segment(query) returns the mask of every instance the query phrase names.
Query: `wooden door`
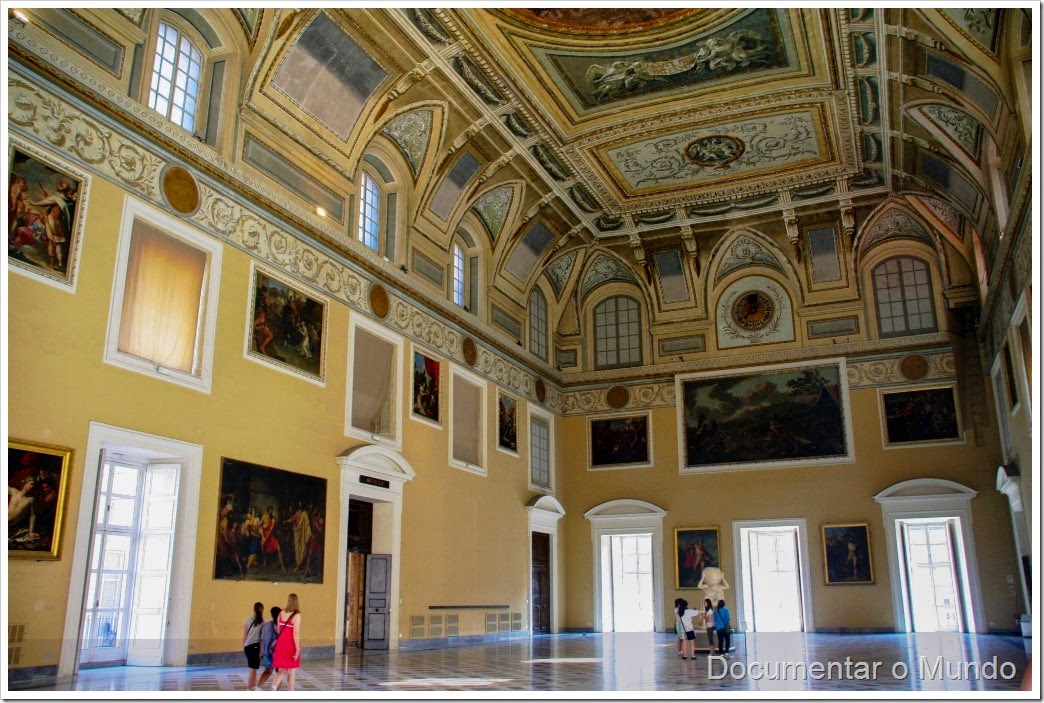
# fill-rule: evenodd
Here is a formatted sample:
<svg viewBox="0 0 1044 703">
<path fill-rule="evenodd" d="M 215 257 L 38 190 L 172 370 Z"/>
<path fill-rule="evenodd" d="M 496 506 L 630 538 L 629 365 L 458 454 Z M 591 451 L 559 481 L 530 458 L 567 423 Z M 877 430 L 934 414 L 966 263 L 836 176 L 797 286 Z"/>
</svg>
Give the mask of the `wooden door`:
<svg viewBox="0 0 1044 703">
<path fill-rule="evenodd" d="M 364 602 L 365 554 L 358 552 L 348 552 L 348 561 L 346 586 L 345 631 L 345 649 L 362 647 Z"/>
<path fill-rule="evenodd" d="M 534 633 L 550 633 L 551 599 L 551 580 L 550 535 L 545 533 L 532 532 L 532 625 Z"/>
<path fill-rule="evenodd" d="M 365 581 L 365 606 L 363 644 L 363 649 L 389 649 L 390 614 L 391 554 L 371 554 L 366 556 Z"/>
</svg>

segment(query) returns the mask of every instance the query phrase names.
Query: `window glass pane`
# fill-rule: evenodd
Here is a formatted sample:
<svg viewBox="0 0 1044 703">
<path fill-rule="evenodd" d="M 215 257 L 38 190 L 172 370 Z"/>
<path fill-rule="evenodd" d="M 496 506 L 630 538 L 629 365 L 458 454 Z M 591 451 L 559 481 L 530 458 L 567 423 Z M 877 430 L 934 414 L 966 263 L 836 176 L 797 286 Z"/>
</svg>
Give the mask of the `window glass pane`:
<svg viewBox="0 0 1044 703">
<path fill-rule="evenodd" d="M 915 334 L 936 331 L 936 327 L 928 267 L 922 261 L 908 257 L 896 257 L 880 264 L 873 274 L 873 278 L 878 306 L 879 330 L 882 335 Z"/>
<path fill-rule="evenodd" d="M 359 240 L 366 246 L 376 251 L 379 249 L 379 230 L 378 226 L 379 216 L 380 189 L 375 181 L 365 170 L 362 174 L 362 185 L 360 201 L 359 224 Z"/>
<path fill-rule="evenodd" d="M 530 297 L 529 310 L 529 346 L 531 353 L 542 359 L 547 361 L 547 305 L 545 295 L 538 289 L 534 289 Z"/>
<path fill-rule="evenodd" d="M 465 303 L 464 254 L 463 249 L 457 244 L 453 244 L 452 276 L 453 288 L 453 302 L 458 305 L 463 307 Z"/>
</svg>

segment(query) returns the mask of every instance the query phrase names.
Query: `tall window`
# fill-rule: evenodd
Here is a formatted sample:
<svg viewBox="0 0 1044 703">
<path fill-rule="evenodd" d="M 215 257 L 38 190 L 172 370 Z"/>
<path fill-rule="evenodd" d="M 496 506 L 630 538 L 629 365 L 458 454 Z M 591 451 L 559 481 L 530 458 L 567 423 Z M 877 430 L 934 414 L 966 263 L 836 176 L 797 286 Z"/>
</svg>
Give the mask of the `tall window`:
<svg viewBox="0 0 1044 703">
<path fill-rule="evenodd" d="M 162 22 L 159 26 L 157 44 L 148 102 L 149 107 L 190 132 L 194 131 L 203 62 L 203 56 L 197 47 L 180 31 L 172 25 Z"/>
<path fill-rule="evenodd" d="M 553 465 L 552 448 L 553 444 L 552 417 L 530 405 L 529 428 L 530 472 L 530 484 L 532 489 L 552 492 L 554 488 L 553 479 Z"/>
<path fill-rule="evenodd" d="M 548 350 L 547 309 L 546 299 L 539 288 L 534 288 L 531 294 L 529 302 L 529 351 L 543 360 L 547 362 Z"/>
<path fill-rule="evenodd" d="M 378 326 L 355 318 L 350 325 L 350 371 L 345 434 L 383 444 L 401 447 L 400 427 L 402 370 L 402 340 L 396 335 L 389 334 Z"/>
<path fill-rule="evenodd" d="M 221 249 L 220 244 L 134 201 L 127 200 L 117 266 L 116 285 L 106 345 L 106 361 L 209 391 Z"/>
<path fill-rule="evenodd" d="M 465 255 L 462 247 L 458 244 L 454 242 L 452 250 L 452 298 L 454 303 L 462 307 L 466 306 L 465 265 Z"/>
<path fill-rule="evenodd" d="M 363 244 L 375 251 L 379 251 L 379 231 L 380 189 L 377 183 L 367 172 L 362 171 L 362 186 L 360 196 L 359 223 L 358 237 Z"/>
<path fill-rule="evenodd" d="M 637 300 L 623 296 L 616 296 L 607 299 L 597 305 L 594 312 L 595 356 L 595 367 L 598 369 L 634 366 L 641 364 L 640 314 Z"/>
<path fill-rule="evenodd" d="M 878 315 L 879 330 L 882 337 L 886 337 L 933 332 L 937 330 L 934 312 L 929 271 L 924 262 L 910 257 L 896 257 L 883 262 L 873 270 L 873 279 Z"/>
</svg>

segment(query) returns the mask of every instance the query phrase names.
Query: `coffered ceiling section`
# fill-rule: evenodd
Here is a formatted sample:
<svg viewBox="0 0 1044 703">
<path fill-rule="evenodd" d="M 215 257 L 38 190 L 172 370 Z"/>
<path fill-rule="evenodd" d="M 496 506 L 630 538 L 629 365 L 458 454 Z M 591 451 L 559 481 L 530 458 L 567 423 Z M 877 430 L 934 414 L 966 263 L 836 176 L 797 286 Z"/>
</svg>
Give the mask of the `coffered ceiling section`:
<svg viewBox="0 0 1044 703">
<path fill-rule="evenodd" d="M 454 18 L 511 85 L 526 114 L 536 115 L 552 146 L 547 156 L 561 161 L 565 171 L 577 173 L 587 203 L 611 215 L 648 215 L 655 208 L 691 206 L 853 177 L 862 170 L 857 161 L 858 89 L 850 51 L 840 49 L 842 32 L 848 30 L 847 12 L 806 8 L 628 9 L 456 10 Z"/>
</svg>

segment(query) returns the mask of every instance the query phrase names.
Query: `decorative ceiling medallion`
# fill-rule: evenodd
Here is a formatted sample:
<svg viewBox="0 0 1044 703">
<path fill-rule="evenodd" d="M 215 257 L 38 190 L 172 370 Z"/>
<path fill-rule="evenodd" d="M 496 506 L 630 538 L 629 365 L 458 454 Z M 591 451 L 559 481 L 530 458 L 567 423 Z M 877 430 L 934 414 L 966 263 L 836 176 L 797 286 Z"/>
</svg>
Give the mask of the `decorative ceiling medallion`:
<svg viewBox="0 0 1044 703">
<path fill-rule="evenodd" d="M 748 291 L 739 296 L 733 306 L 732 316 L 735 323 L 745 330 L 750 331 L 760 331 L 769 325 L 776 311 L 772 299 L 762 291 Z"/>
<path fill-rule="evenodd" d="M 744 152 L 746 148 L 742 140 L 730 135 L 722 135 L 718 134 L 699 138 L 693 141 L 686 146 L 684 153 L 689 160 L 701 166 L 722 168 L 739 158 Z"/>
<path fill-rule="evenodd" d="M 626 386 L 618 385 L 609 389 L 606 394 L 606 404 L 613 409 L 620 409 L 626 406 L 630 399 L 630 393 Z"/>
<path fill-rule="evenodd" d="M 905 378 L 912 381 L 919 381 L 927 376 L 929 369 L 929 364 L 925 357 L 919 354 L 908 354 L 902 358 L 899 364 L 900 371 Z"/>
<path fill-rule="evenodd" d="M 181 215 L 191 215 L 196 211 L 200 203 L 200 194 L 197 182 L 192 174 L 182 166 L 174 165 L 165 169 L 161 178 L 163 194 L 169 206 Z"/>
<path fill-rule="evenodd" d="M 462 351 L 465 362 L 470 366 L 474 366 L 477 358 L 477 349 L 474 340 L 469 337 L 464 337 L 462 344 Z"/>
<path fill-rule="evenodd" d="M 380 283 L 373 283 L 370 288 L 369 295 L 369 301 L 371 310 L 378 319 L 383 319 L 387 317 L 389 310 L 389 297 L 385 288 Z"/>
</svg>

